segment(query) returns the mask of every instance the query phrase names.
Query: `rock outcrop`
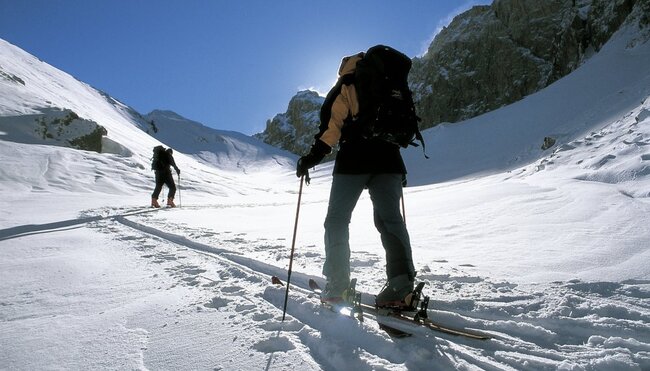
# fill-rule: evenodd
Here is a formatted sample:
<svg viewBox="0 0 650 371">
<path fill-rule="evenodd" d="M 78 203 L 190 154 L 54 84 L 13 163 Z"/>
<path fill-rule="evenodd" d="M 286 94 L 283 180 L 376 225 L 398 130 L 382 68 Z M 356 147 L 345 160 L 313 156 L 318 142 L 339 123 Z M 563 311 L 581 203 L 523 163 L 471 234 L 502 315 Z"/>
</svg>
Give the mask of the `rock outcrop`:
<svg viewBox="0 0 650 371">
<path fill-rule="evenodd" d="M 495 0 L 492 5 L 475 7 L 459 15 L 435 37 L 424 57 L 415 58 L 410 78 L 423 128 L 430 127 L 442 122 L 456 122 L 470 118 L 514 102 L 545 87 L 574 70 L 590 56 L 599 50 L 630 14 L 638 0 Z"/>
<path fill-rule="evenodd" d="M 421 129 L 432 127 L 442 122 L 456 122 L 471 118 L 517 101 L 544 88 L 555 81 L 570 73 L 601 48 L 630 16 L 637 17 L 639 25 L 647 30 L 650 23 L 650 0 L 495 0 L 491 5 L 474 7 L 458 16 L 434 38 L 425 55 L 414 59 L 409 81 L 414 94 L 418 115 L 422 118 Z M 318 110 L 324 99 L 313 92 L 300 92 L 290 101 L 288 111 L 269 120 L 265 131 L 255 136 L 270 144 L 298 154 L 306 153 L 318 128 Z"/>
<path fill-rule="evenodd" d="M 265 129 L 263 133 L 255 134 L 254 137 L 261 140 L 267 144 L 287 150 L 296 154 L 306 154 L 313 143 L 313 136 L 318 132 L 320 108 L 324 100 L 316 91 L 305 90 L 297 93 L 290 101 L 286 112 L 275 116 L 272 120 L 268 120 Z"/>
</svg>

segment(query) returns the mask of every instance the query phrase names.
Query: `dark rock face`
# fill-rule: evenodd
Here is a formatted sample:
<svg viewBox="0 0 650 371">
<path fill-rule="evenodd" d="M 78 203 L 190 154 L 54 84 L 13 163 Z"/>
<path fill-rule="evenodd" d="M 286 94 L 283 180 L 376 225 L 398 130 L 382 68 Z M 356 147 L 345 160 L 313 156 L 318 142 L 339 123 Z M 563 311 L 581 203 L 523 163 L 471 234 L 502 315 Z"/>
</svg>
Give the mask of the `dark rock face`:
<svg viewBox="0 0 650 371">
<path fill-rule="evenodd" d="M 259 139 L 268 144 L 287 150 L 296 154 L 304 154 L 308 153 L 314 139 L 314 135 L 318 132 L 320 108 L 325 98 L 319 96 L 317 92 L 307 90 L 300 92 L 291 99 L 286 112 L 275 116 L 272 120 L 268 120 L 264 132 L 254 135 L 255 138 Z"/>
<path fill-rule="evenodd" d="M 470 118 L 514 102 L 545 87 L 574 70 L 585 60 L 600 49 L 631 13 L 638 0 L 495 0 L 491 6 L 477 6 L 458 16 L 435 37 L 425 56 L 415 59 L 410 81 L 416 97 L 418 112 L 423 119 L 422 128 L 430 127 L 442 122 L 455 122 Z"/>
<path fill-rule="evenodd" d="M 458 16 L 434 38 L 425 55 L 414 59 L 409 81 L 414 97 L 418 114 L 422 119 L 421 130 L 444 122 L 456 122 L 471 118 L 517 101 L 547 86 L 570 73 L 601 48 L 626 20 L 634 17 L 646 38 L 650 37 L 650 0 L 495 0 L 491 5 L 474 7 Z M 277 115 L 268 121 L 265 131 L 254 136 L 267 143 L 301 155 L 307 153 L 319 124 L 319 109 L 324 99 L 314 92 L 302 91 L 292 98 L 286 113 Z"/>
</svg>

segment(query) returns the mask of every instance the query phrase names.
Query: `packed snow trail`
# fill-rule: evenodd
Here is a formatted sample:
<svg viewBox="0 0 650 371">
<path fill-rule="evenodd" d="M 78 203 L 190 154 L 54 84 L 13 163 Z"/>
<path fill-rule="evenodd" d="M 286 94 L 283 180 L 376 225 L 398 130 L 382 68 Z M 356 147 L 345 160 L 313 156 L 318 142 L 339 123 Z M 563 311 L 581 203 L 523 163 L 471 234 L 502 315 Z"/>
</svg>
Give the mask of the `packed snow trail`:
<svg viewBox="0 0 650 371">
<path fill-rule="evenodd" d="M 34 234 L 58 231 L 60 231 L 85 224 L 110 218 L 118 218 L 131 215 L 154 212 L 162 209 L 148 208 L 136 208 L 123 210 L 121 209 L 117 210 L 120 214 L 104 216 L 91 216 L 48 223 L 23 225 L 0 230 L 0 241 L 20 237 L 28 236 Z"/>
<path fill-rule="evenodd" d="M 463 300 L 445 298 L 445 293 L 433 292 L 429 314 L 432 319 L 451 326 L 479 329 L 494 336 L 488 343 L 416 330 L 412 338 L 394 340 L 371 322 L 360 324 L 322 309 L 317 298 L 308 292 L 307 283 L 310 278 L 321 279 L 315 275 L 294 271 L 287 310 L 289 320 L 283 324 L 280 320 L 285 291 L 283 287 L 274 287 L 270 282 L 270 276 L 286 277 L 285 259 L 276 260 L 278 266 L 255 259 L 254 242 L 242 238 L 220 237 L 218 233 L 210 235 L 186 225 L 176 226 L 165 221 L 166 214 L 124 216 L 101 220 L 98 224 L 117 222 L 129 229 L 119 228 L 120 234 L 136 235 L 145 240 L 163 240 L 173 244 L 187 256 L 189 249 L 219 260 L 226 273 L 208 277 L 199 266 L 193 269 L 194 277 L 184 277 L 184 281 L 209 292 L 221 289 L 236 296 L 234 309 L 232 299 L 217 295 L 203 305 L 209 310 L 247 310 L 254 314 L 263 307 L 264 315 L 255 316 L 258 320 L 249 325 L 277 331 L 277 338 L 259 347 L 286 351 L 307 346 L 315 362 L 325 369 L 335 369 L 344 364 L 362 369 L 404 367 L 424 370 L 434 362 L 442 369 L 455 369 L 459 367 L 478 367 L 482 369 L 552 369 L 572 365 L 587 368 L 643 369 L 650 366 L 650 306 L 647 301 L 650 296 L 642 287 L 650 283 L 644 281 L 588 283 L 577 281 L 519 287 L 502 282 L 492 283 L 487 279 L 465 280 L 463 289 L 474 294 Z M 427 286 L 430 291 L 445 284 L 445 277 L 432 277 Z M 186 237 L 197 236 L 202 242 Z M 288 259 L 288 247 L 283 255 Z"/>
<path fill-rule="evenodd" d="M 382 364 L 387 356 L 389 363 L 383 365 L 387 367 L 393 363 L 404 363 L 408 368 L 425 369 L 431 366 L 431 358 L 435 353 L 433 343 L 430 351 L 419 350 L 419 358 L 412 355 L 414 348 L 412 344 L 402 344 L 396 349 L 393 340 L 375 324 L 364 324 L 354 325 L 354 321 L 344 322 L 342 328 L 331 326 L 333 322 L 339 322 L 341 318 L 337 315 L 321 308 L 319 301 L 308 289 L 308 280 L 314 278 L 295 271 L 294 283 L 290 292 L 290 305 L 287 312 L 290 316 L 299 320 L 301 330 L 300 337 L 304 341 L 311 338 L 324 336 L 332 338 L 326 341 L 336 343 L 325 347 L 321 341 L 310 347 L 312 354 L 319 354 L 325 350 L 354 354 L 360 350 L 366 356 L 359 358 L 346 356 L 340 363 L 331 360 L 327 353 L 322 354 L 326 369 L 330 368 L 334 369 L 347 368 L 355 364 L 362 369 L 368 369 L 370 365 L 363 358 L 369 357 Z M 116 221 L 140 232 L 164 239 L 177 245 L 210 255 L 231 266 L 236 271 L 239 278 L 245 276 L 247 280 L 257 283 L 266 282 L 268 287 L 264 291 L 262 298 L 281 310 L 285 292 L 284 288 L 271 286 L 272 275 L 287 275 L 285 270 L 251 259 L 244 258 L 227 250 L 216 248 L 189 240 L 182 236 L 132 222 L 120 216 Z M 278 334 L 286 332 L 290 334 L 297 325 L 292 320 L 285 324 L 274 318 L 268 320 L 274 323 L 266 325 L 278 330 Z M 428 330 L 420 329 L 415 332 L 417 336 L 427 339 L 435 339 Z M 243 301 L 250 303 L 252 311 L 258 305 L 257 301 L 251 299 L 256 295 L 244 295 Z M 224 303 L 214 297 L 211 305 L 217 307 Z M 470 350 L 465 357 L 473 358 L 477 350 Z M 450 362 L 446 367 L 453 369 L 456 365 Z M 340 341 L 344 338 L 350 339 L 350 343 Z M 359 344 L 365 344 L 361 349 L 357 349 Z M 216 285 L 218 281 L 208 279 Z"/>
</svg>

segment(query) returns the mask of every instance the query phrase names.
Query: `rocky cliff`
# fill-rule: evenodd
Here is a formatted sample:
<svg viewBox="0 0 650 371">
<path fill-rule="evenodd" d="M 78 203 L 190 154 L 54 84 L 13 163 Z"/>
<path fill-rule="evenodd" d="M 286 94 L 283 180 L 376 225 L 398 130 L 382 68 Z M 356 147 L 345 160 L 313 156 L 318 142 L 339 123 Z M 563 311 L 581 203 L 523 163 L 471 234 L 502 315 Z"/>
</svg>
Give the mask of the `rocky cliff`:
<svg viewBox="0 0 650 371">
<path fill-rule="evenodd" d="M 409 81 L 415 97 L 418 114 L 422 117 L 421 130 L 443 122 L 458 122 L 512 103 L 545 87 L 573 71 L 601 48 L 631 14 L 638 18 L 640 26 L 647 26 L 650 18 L 650 0 L 495 0 L 491 5 L 474 7 L 458 16 L 434 38 L 425 55 L 414 59 Z M 314 92 L 302 91 L 291 100 L 286 113 L 280 114 L 268 121 L 265 131 L 255 137 L 273 145 L 301 155 L 308 151 L 318 127 L 318 110 L 323 99 Z"/>
<path fill-rule="evenodd" d="M 415 95 L 419 115 L 423 118 L 422 128 L 430 127 L 442 122 L 455 122 L 470 118 L 514 102 L 545 87 L 574 70 L 592 54 L 597 52 L 626 19 L 637 3 L 647 9 L 648 0 L 496 0 L 489 6 L 477 6 L 459 15 L 436 36 L 425 55 L 415 59 L 410 77 L 410 82 Z"/>
<path fill-rule="evenodd" d="M 270 145 L 284 149 L 297 154 L 306 154 L 313 143 L 313 137 L 318 132 L 320 108 L 324 100 L 317 92 L 306 90 L 297 93 L 290 101 L 286 112 L 281 114 L 277 114 L 272 120 L 268 120 L 264 132 L 252 136 Z"/>
<path fill-rule="evenodd" d="M 22 143 L 37 144 L 43 144 L 67 147 L 101 153 L 105 151 L 103 146 L 110 143 L 106 137 L 108 131 L 97 122 L 79 117 L 74 111 L 68 109 L 50 108 L 41 108 L 37 114 L 6 116 L 0 117 L 0 130 L 3 134 L 3 139 Z"/>
</svg>

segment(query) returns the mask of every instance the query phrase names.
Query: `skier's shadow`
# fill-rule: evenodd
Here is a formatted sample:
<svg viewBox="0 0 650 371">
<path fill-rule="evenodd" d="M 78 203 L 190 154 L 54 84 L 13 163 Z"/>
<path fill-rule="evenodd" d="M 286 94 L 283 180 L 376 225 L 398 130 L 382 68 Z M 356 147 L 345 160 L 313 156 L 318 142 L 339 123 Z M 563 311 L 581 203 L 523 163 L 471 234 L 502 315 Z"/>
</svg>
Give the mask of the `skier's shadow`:
<svg viewBox="0 0 650 371">
<path fill-rule="evenodd" d="M 269 371 L 271 368 L 272 362 L 275 356 L 275 352 L 271 352 L 269 355 L 269 358 L 266 366 L 265 371 Z M 279 329 L 276 335 L 276 339 L 280 338 L 281 332 Z"/>
<path fill-rule="evenodd" d="M 101 216 L 97 216 L 74 219 L 42 224 L 29 224 L 3 229 L 0 230 L 0 241 L 8 240 L 16 238 L 40 234 L 63 231 L 79 228 L 84 224 L 101 220 L 111 219 L 122 216 L 128 216 L 155 211 L 158 209 L 148 209 L 134 212 L 129 212 L 118 215 Z"/>
</svg>

